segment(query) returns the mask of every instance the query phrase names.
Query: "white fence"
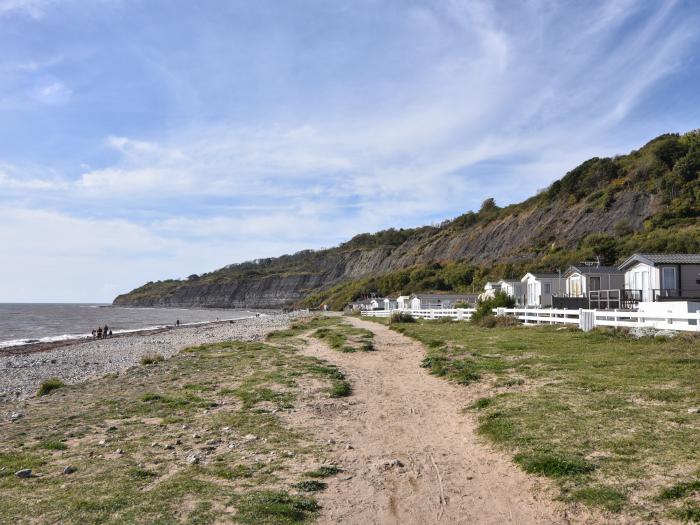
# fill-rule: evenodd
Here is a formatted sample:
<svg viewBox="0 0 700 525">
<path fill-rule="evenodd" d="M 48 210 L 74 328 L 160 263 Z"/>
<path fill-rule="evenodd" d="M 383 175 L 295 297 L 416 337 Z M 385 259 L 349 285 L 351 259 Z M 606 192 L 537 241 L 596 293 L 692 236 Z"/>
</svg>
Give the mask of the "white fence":
<svg viewBox="0 0 700 525">
<path fill-rule="evenodd" d="M 451 318 L 455 320 L 470 320 L 475 309 L 469 308 L 459 308 L 455 309 L 416 309 L 372 310 L 365 310 L 360 313 L 364 316 L 381 317 L 390 317 L 392 313 L 397 312 L 407 313 L 417 318 L 432 319 Z"/>
<path fill-rule="evenodd" d="M 675 313 L 664 316 L 657 313 L 648 313 L 627 311 L 593 310 L 518 308 L 498 308 L 493 311 L 497 316 L 512 316 L 522 321 L 525 325 L 540 324 L 566 324 L 576 326 L 586 331 L 598 326 L 634 328 L 649 328 L 670 330 L 700 332 L 700 313 Z M 388 317 L 394 312 L 406 312 L 417 318 L 430 319 L 451 318 L 457 320 L 470 320 L 475 309 L 425 309 L 423 310 L 385 310 L 363 311 L 362 316 Z"/>
</svg>

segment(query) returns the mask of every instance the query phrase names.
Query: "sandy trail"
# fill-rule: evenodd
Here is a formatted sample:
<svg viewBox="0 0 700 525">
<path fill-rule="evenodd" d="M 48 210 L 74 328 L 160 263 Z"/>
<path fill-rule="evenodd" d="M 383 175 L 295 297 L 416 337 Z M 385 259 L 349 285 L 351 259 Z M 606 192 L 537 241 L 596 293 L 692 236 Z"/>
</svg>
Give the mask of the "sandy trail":
<svg viewBox="0 0 700 525">
<path fill-rule="evenodd" d="M 376 352 L 339 353 L 310 337 L 304 353 L 326 359 L 342 368 L 353 386 L 353 395 L 338 415 L 318 414 L 309 421 L 326 438 L 335 440 L 332 453 L 346 471 L 334 480 L 329 480 L 329 489 L 317 495 L 323 508 L 319 523 L 388 524 L 494 524 L 567 523 L 563 508 L 551 502 L 551 493 L 545 483 L 534 480 L 516 467 L 501 454 L 493 451 L 476 438 L 474 417 L 461 412 L 472 400 L 467 389 L 432 376 L 419 366 L 425 352 L 420 344 L 377 323 L 350 318 L 351 324 L 374 331 Z"/>
</svg>

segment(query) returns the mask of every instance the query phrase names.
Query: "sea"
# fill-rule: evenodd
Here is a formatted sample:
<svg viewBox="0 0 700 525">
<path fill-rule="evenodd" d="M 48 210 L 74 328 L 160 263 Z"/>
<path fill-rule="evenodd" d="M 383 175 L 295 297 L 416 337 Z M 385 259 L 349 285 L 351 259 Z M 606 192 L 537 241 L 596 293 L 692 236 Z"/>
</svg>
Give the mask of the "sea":
<svg viewBox="0 0 700 525">
<path fill-rule="evenodd" d="M 232 320 L 256 316 L 256 312 L 237 309 L 194 309 L 125 307 L 104 304 L 23 304 L 0 303 L 0 348 L 39 342 L 50 342 L 84 338 L 91 335 L 93 329 L 107 325 L 114 334 L 172 326 L 179 320 L 182 325 L 191 325 L 220 320 Z"/>
</svg>

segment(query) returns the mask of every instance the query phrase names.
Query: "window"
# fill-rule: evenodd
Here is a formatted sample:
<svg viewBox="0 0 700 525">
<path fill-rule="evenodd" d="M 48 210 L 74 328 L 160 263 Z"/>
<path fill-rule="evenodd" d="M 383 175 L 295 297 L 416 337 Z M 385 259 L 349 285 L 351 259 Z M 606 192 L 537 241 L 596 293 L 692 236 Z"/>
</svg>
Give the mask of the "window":
<svg viewBox="0 0 700 525">
<path fill-rule="evenodd" d="M 589 280 L 590 291 L 596 291 L 601 289 L 601 278 L 599 277 L 590 277 Z"/>
<path fill-rule="evenodd" d="M 661 288 L 665 290 L 671 290 L 677 288 L 676 283 L 676 267 L 662 267 L 662 279 Z"/>
<path fill-rule="evenodd" d="M 544 294 L 550 294 L 551 292 L 551 283 L 544 283 L 543 286 Z"/>
</svg>

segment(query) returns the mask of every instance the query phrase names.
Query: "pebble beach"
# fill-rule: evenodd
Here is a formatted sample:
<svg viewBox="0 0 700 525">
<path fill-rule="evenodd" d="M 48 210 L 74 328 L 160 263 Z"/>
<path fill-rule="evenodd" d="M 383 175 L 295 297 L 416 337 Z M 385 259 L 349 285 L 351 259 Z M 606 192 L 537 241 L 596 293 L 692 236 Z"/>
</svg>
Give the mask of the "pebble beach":
<svg viewBox="0 0 700 525">
<path fill-rule="evenodd" d="M 174 328 L 152 334 L 139 334 L 80 342 L 45 351 L 15 355 L 11 353 L 0 353 L 0 404 L 12 404 L 35 395 L 40 384 L 46 379 L 57 378 L 67 384 L 74 384 L 111 373 L 119 373 L 139 364 L 144 355 L 158 354 L 167 358 L 188 347 L 208 343 L 232 340 L 249 341 L 261 340 L 271 331 L 286 328 L 292 320 L 305 314 L 301 312 L 266 314 L 259 317 Z"/>
</svg>

